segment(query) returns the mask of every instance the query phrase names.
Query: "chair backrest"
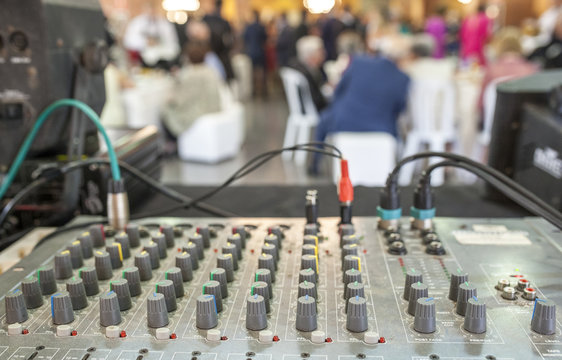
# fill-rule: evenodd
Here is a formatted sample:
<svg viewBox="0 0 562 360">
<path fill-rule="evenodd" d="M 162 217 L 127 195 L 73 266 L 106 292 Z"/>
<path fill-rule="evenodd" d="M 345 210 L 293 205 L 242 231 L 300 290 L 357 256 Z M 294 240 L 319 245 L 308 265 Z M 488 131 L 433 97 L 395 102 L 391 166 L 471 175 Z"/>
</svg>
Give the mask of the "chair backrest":
<svg viewBox="0 0 562 360">
<path fill-rule="evenodd" d="M 397 148 L 397 142 L 395 138 L 388 133 L 376 132 L 342 132 L 331 135 L 330 142 L 339 148 L 348 161 L 349 165 L 350 177 L 353 185 L 374 186 L 383 186 L 389 173 L 390 173 L 396 164 Z M 340 169 L 339 162 L 336 158 L 333 162 L 333 179 L 336 185 L 339 179 Z"/>
<path fill-rule="evenodd" d="M 412 83 L 409 96 L 409 114 L 412 124 L 413 130 L 424 136 L 433 136 L 440 134 L 446 137 L 450 137 L 454 136 L 455 121 L 455 90 L 454 85 L 451 81 L 431 80 L 414 80 Z"/>
<path fill-rule="evenodd" d="M 318 116 L 318 113 L 313 101 L 308 82 L 304 75 L 295 69 L 284 67 L 280 69 L 280 74 L 284 87 L 291 115 L 308 116 Z"/>
</svg>

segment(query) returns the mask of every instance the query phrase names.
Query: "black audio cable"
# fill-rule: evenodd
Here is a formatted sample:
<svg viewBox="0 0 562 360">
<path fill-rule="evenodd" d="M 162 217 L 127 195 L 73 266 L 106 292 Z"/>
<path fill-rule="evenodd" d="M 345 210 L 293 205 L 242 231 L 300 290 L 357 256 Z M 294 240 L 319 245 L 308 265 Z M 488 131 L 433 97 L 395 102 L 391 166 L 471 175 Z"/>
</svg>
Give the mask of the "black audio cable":
<svg viewBox="0 0 562 360">
<path fill-rule="evenodd" d="M 431 173 L 435 170 L 442 167 L 454 167 L 466 170 L 474 174 L 501 192 L 515 202 L 532 213 L 545 219 L 557 227 L 562 229 L 562 214 L 552 207 L 549 212 L 534 199 L 528 197 L 516 190 L 514 186 L 515 182 L 503 175 L 499 177 L 495 176 L 494 172 L 489 169 L 483 170 L 474 166 L 456 161 L 447 160 L 432 165 L 428 167 L 423 171 L 416 190 L 429 195 L 430 189 Z"/>
<path fill-rule="evenodd" d="M 410 162 L 421 159 L 435 157 L 441 157 L 456 162 L 469 165 L 498 179 L 502 182 L 509 184 L 510 187 L 531 201 L 554 217 L 561 217 L 560 213 L 534 194 L 499 171 L 488 166 L 461 155 L 451 153 L 439 152 L 423 152 L 401 159 L 387 178 L 386 186 L 381 193 L 381 204 L 377 209 L 377 213 L 383 220 L 392 219 L 397 219 L 401 216 L 399 194 L 398 177 L 401 167 Z"/>
<path fill-rule="evenodd" d="M 206 200 L 230 185 L 235 181 L 251 173 L 275 157 L 287 151 L 304 151 L 322 154 L 340 159 L 343 159 L 342 152 L 336 147 L 330 144 L 318 142 L 310 142 L 303 144 L 298 144 L 293 146 L 270 151 L 258 155 L 249 161 L 239 169 L 224 182 L 214 189 L 191 201 L 186 202 L 170 207 L 151 212 L 142 213 L 131 217 L 131 219 L 135 219 L 158 216 L 171 212 L 191 207 L 202 201 Z M 334 151 L 322 150 L 323 147 Z"/>
</svg>

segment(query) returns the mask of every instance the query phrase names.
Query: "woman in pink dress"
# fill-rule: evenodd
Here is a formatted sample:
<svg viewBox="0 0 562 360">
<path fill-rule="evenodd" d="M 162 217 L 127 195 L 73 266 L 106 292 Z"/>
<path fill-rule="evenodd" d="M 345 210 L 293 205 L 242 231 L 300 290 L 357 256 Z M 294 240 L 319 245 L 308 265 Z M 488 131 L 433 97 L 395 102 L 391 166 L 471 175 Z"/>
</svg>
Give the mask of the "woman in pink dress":
<svg viewBox="0 0 562 360">
<path fill-rule="evenodd" d="M 460 54 L 462 59 L 465 60 L 476 59 L 480 65 L 486 65 L 486 60 L 484 54 L 484 47 L 492 31 L 492 20 L 485 14 L 485 5 L 480 5 L 476 14 L 467 17 L 463 22 L 461 26 L 460 35 L 461 50 Z"/>
<path fill-rule="evenodd" d="M 425 26 L 425 32 L 433 37 L 435 41 L 435 45 L 434 50 L 433 57 L 439 59 L 445 56 L 446 43 L 447 29 L 447 25 L 444 18 L 446 11 L 446 7 L 440 7 L 436 9 L 436 14 L 427 19 Z"/>
</svg>

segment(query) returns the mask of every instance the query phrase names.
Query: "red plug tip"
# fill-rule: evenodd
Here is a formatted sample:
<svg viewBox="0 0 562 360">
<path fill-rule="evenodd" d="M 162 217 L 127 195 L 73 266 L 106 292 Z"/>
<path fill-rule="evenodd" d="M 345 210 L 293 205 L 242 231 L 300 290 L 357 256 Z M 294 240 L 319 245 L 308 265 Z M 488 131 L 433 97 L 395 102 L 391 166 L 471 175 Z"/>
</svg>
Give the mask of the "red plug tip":
<svg viewBox="0 0 562 360">
<path fill-rule="evenodd" d="M 340 162 L 340 166 L 341 170 L 340 171 L 341 175 L 338 186 L 338 190 L 339 200 L 341 203 L 345 203 L 352 202 L 354 198 L 353 187 L 351 181 L 349 177 L 349 171 L 348 164 L 347 160 L 343 159 Z"/>
</svg>

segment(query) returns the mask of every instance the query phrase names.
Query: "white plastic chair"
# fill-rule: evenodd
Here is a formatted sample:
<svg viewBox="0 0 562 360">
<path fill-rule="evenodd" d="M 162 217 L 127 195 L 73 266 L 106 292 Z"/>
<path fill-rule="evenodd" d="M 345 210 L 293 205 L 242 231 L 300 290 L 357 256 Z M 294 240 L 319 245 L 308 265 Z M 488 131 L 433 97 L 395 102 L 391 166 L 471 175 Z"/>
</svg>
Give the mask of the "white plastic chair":
<svg viewBox="0 0 562 360">
<path fill-rule="evenodd" d="M 350 176 L 351 181 L 353 185 L 374 186 L 383 186 L 389 173 L 390 173 L 396 164 L 397 142 L 395 138 L 390 134 L 379 132 L 340 132 L 330 136 L 330 142 L 341 150 L 344 156 L 348 161 Z M 333 180 L 337 185 L 340 175 L 340 164 L 338 159 L 333 159 Z"/>
<path fill-rule="evenodd" d="M 455 90 L 453 82 L 434 80 L 413 81 L 410 89 L 408 114 L 413 128 L 408 134 L 406 139 L 403 157 L 412 155 L 420 151 L 424 145 L 428 145 L 430 151 L 444 152 L 447 144 L 456 140 L 455 123 Z M 408 164 L 401 169 L 399 179 L 400 185 L 407 185 L 411 182 L 414 171 L 414 164 Z M 437 186 L 442 185 L 444 181 L 444 172 L 441 168 L 432 173 L 432 185 Z M 430 163 L 441 161 L 437 158 L 431 158 Z"/>
<path fill-rule="evenodd" d="M 301 143 L 305 143 L 310 140 L 312 129 L 318 124 L 319 116 L 315 106 L 313 102 L 308 83 L 305 77 L 299 71 L 288 68 L 281 68 L 280 73 L 283 82 L 289 108 L 289 115 L 286 128 L 283 146 L 288 147 Z M 284 160 L 289 160 L 294 157 L 295 163 L 299 165 L 305 165 L 306 161 L 306 152 L 284 152 L 282 156 Z"/>
<path fill-rule="evenodd" d="M 252 64 L 251 60 L 247 55 L 241 54 L 237 54 L 232 57 L 231 61 L 236 80 L 236 84 L 235 86 L 237 89 L 235 93 L 235 98 L 240 101 L 244 101 L 249 99 L 251 97 L 253 89 L 252 76 Z"/>
</svg>

